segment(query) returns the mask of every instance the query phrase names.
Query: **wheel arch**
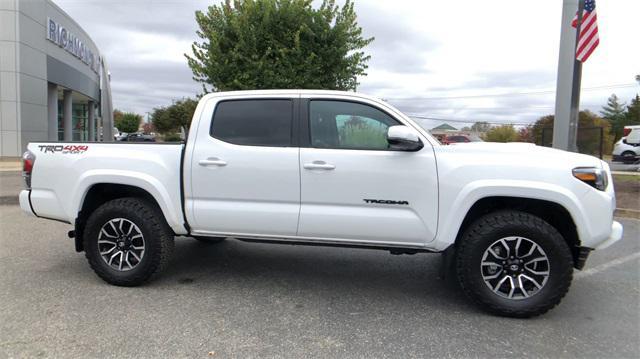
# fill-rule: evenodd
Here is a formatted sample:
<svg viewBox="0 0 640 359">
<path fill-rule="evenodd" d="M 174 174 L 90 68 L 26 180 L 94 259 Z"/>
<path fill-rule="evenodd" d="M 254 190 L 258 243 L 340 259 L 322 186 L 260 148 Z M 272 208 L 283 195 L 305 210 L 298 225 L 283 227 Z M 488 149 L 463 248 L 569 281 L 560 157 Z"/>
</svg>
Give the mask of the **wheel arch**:
<svg viewBox="0 0 640 359">
<path fill-rule="evenodd" d="M 571 251 L 574 261 L 574 267 L 580 263 L 580 248 L 581 244 L 576 224 L 570 212 L 562 204 L 548 200 L 528 198 L 504 196 L 492 196 L 482 198 L 476 201 L 467 212 L 458 230 L 454 243 L 457 245 L 468 227 L 477 219 L 487 214 L 502 210 L 516 210 L 534 215 L 544 220 L 556 229 L 561 234 Z"/>
<path fill-rule="evenodd" d="M 84 195 L 79 208 L 75 222 L 74 238 L 75 240 L 75 248 L 78 253 L 84 251 L 83 244 L 83 236 L 87 220 L 94 211 L 103 204 L 109 201 L 119 198 L 131 197 L 140 198 L 153 206 L 162 216 L 162 220 L 167 222 L 167 217 L 162 207 L 156 198 L 148 191 L 140 187 L 132 185 L 115 183 L 95 183 L 88 188 Z"/>
</svg>

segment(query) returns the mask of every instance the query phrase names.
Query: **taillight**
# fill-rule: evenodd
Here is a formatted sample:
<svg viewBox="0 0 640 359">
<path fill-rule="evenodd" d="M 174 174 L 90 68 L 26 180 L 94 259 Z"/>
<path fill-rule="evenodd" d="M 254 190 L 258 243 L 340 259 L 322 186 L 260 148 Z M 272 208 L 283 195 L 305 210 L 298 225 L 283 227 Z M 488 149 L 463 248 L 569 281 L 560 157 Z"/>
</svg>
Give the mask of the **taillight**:
<svg viewBox="0 0 640 359">
<path fill-rule="evenodd" d="M 628 136 L 631 132 L 631 128 L 624 128 L 623 131 L 623 137 L 624 137 Z"/>
<path fill-rule="evenodd" d="M 31 189 L 31 176 L 33 168 L 35 161 L 35 156 L 31 151 L 27 150 L 23 155 L 22 160 L 23 158 L 23 177 L 25 181 L 25 184 L 27 189 Z"/>
</svg>

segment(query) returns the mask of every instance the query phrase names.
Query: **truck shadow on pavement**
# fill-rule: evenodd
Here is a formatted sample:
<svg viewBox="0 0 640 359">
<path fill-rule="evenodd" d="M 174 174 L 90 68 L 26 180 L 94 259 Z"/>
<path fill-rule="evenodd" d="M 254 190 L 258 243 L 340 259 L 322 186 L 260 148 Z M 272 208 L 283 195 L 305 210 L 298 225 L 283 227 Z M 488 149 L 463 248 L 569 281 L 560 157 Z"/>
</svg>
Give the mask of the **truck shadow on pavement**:
<svg viewBox="0 0 640 359">
<path fill-rule="evenodd" d="M 454 278 L 439 279 L 441 259 L 439 254 L 391 255 L 386 251 L 376 250 L 247 243 L 232 239 L 213 245 L 201 243 L 189 238 L 177 238 L 173 260 L 167 270 L 149 286 L 176 286 L 200 290 L 245 292 L 249 291 L 256 295 L 287 298 L 296 302 L 310 297 L 331 302 L 356 303 L 364 310 L 366 306 L 373 310 L 399 304 L 428 308 L 432 304 L 440 309 L 449 308 L 455 311 L 478 311 L 468 300 L 456 284 Z"/>
</svg>

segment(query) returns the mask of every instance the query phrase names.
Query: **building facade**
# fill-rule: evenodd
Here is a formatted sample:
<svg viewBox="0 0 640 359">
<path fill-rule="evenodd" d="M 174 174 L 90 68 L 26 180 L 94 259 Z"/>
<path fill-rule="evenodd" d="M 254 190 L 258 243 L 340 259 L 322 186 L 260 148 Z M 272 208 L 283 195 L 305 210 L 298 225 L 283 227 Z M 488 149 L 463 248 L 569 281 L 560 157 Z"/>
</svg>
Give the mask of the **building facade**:
<svg viewBox="0 0 640 359">
<path fill-rule="evenodd" d="M 0 157 L 20 157 L 29 142 L 40 141 L 93 141 L 112 138 L 113 119 L 108 71 L 97 47 L 86 32 L 67 14 L 50 0 L 0 0 Z"/>
</svg>

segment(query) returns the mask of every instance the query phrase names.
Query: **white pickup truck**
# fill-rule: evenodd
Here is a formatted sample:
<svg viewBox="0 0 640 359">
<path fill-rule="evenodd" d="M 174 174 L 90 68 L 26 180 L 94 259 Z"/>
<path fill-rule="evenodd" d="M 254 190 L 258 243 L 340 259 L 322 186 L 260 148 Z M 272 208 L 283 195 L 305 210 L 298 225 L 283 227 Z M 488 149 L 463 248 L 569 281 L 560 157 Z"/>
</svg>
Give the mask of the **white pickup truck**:
<svg viewBox="0 0 640 359">
<path fill-rule="evenodd" d="M 537 316 L 558 304 L 569 288 L 574 268 L 582 269 L 590 250 L 605 248 L 622 238 L 622 226 L 614 220 L 615 198 L 608 164 L 594 157 L 526 144 L 473 143 L 444 147 L 415 122 L 384 101 L 353 93 L 325 91 L 280 90 L 215 93 L 203 96 L 195 112 L 185 144 L 97 143 L 30 143 L 24 157 L 25 190 L 20 193 L 20 205 L 27 214 L 72 224 L 76 251 L 84 251 L 91 267 L 104 280 L 114 285 L 135 286 L 145 282 L 169 262 L 175 236 L 188 236 L 211 243 L 230 237 L 248 241 L 352 247 L 389 250 L 392 254 L 444 252 L 443 268 L 454 270 L 464 291 L 484 308 L 496 314 L 519 317 Z"/>
</svg>

